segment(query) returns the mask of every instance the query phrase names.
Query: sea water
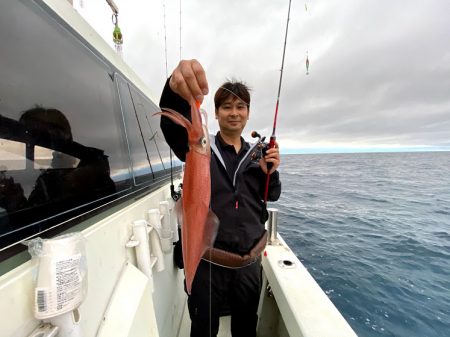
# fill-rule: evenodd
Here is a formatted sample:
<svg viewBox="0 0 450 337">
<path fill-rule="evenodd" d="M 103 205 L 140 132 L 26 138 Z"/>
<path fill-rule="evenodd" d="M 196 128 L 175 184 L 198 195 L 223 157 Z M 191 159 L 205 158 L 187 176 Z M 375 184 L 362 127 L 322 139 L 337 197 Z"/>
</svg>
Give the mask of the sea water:
<svg viewBox="0 0 450 337">
<path fill-rule="evenodd" d="M 279 201 L 270 206 L 279 208 L 279 231 L 299 258 L 359 336 L 436 337 L 450 336 L 450 152 L 428 152 L 424 153 L 379 153 L 300 155 L 283 155 L 280 170 L 283 190 Z"/>
</svg>

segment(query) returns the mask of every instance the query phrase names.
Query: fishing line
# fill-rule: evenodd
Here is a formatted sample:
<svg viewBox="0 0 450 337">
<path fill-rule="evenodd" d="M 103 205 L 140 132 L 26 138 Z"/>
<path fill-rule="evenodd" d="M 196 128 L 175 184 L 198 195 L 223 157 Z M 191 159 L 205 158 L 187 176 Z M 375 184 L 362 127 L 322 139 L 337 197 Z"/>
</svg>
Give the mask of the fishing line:
<svg viewBox="0 0 450 337">
<path fill-rule="evenodd" d="M 181 0 L 179 0 L 179 59 L 181 62 L 182 48 L 182 32 L 181 34 L 182 28 L 182 13 Z"/>
<path fill-rule="evenodd" d="M 169 148 L 170 171 L 170 183 L 171 181 L 170 189 L 171 197 L 176 203 L 181 197 L 181 190 L 175 191 L 174 181 L 173 174 L 173 152 L 171 148 Z M 165 63 L 166 79 L 169 79 L 168 68 L 167 44 L 167 39 L 166 16 L 166 11 L 165 0 L 163 0 L 163 15 L 164 37 L 164 41 L 165 59 Z M 180 9 L 180 41 L 179 39 L 180 47 L 180 62 L 181 60 L 181 0 L 179 1 Z M 180 187 L 182 186 L 180 183 Z"/>
<path fill-rule="evenodd" d="M 225 87 L 221 86 L 220 88 L 219 86 L 219 89 L 223 89 L 223 90 L 227 91 L 234 96 L 239 100 L 248 106 L 250 105 L 246 102 L 238 95 L 231 90 Z"/>
<path fill-rule="evenodd" d="M 167 55 L 167 38 L 166 21 L 166 15 L 165 4 L 165 0 L 163 0 L 163 14 L 164 32 L 165 52 L 165 62 L 166 78 L 168 78 L 168 72 Z"/>
<path fill-rule="evenodd" d="M 277 98 L 275 112 L 273 125 L 273 129 L 268 146 L 268 149 L 275 147 L 276 137 L 276 129 L 280 97 L 281 87 L 283 75 L 285 56 L 287 41 L 288 31 L 290 16 L 291 0 L 289 0 L 288 13 L 287 18 L 285 35 L 281 67 Z M 268 216 L 267 211 L 267 204 L 269 187 L 270 177 L 270 171 L 272 167 L 272 163 L 267 163 L 267 173 L 265 189 L 264 198 L 264 202 L 260 220 L 262 224 L 266 222 Z"/>
</svg>

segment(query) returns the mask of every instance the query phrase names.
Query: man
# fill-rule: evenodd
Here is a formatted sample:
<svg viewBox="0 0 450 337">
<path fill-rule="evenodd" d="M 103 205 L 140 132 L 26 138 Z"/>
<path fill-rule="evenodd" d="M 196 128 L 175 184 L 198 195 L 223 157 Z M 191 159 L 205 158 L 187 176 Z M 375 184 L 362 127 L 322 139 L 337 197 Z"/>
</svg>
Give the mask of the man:
<svg viewBox="0 0 450 337">
<path fill-rule="evenodd" d="M 215 116 L 218 121 L 220 130 L 211 142 L 211 208 L 220 220 L 217 237 L 214 246 L 215 252 L 228 258 L 218 259 L 204 256 L 198 268 L 193 282 L 191 295 L 187 298 L 191 322 L 191 337 L 208 336 L 216 336 L 219 328 L 219 318 L 225 307 L 229 307 L 231 314 L 231 329 L 233 337 L 243 336 L 248 337 L 256 336 L 257 312 L 260 289 L 260 255 L 266 240 L 264 225 L 260 221 L 262 211 L 267 169 L 267 163 L 271 163 L 269 195 L 269 200 L 276 201 L 281 193 L 281 186 L 277 169 L 280 163 L 278 143 L 275 148 L 267 150 L 265 157 L 257 162 L 254 156 L 256 149 L 244 140 L 241 135 L 249 117 L 250 109 L 250 95 L 247 86 L 240 82 L 226 82 L 217 91 L 214 98 L 215 106 Z M 160 108 L 172 108 L 190 119 L 190 105 L 201 102 L 209 90 L 205 72 L 197 60 L 181 61 L 166 84 L 161 97 Z M 184 160 L 188 149 L 186 129 L 161 116 L 161 126 L 166 140 L 180 160 Z"/>
</svg>

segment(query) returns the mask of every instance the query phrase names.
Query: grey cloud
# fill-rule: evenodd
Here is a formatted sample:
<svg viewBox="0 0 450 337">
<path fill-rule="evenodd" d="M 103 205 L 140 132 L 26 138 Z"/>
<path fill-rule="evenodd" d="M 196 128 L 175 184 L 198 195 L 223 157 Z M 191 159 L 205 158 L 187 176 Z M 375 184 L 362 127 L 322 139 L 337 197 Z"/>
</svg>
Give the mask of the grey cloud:
<svg viewBox="0 0 450 337">
<path fill-rule="evenodd" d="M 281 95 L 278 129 L 279 138 L 297 140 L 299 145 L 324 141 L 338 144 L 360 142 L 373 145 L 384 144 L 411 146 L 421 145 L 450 146 L 450 38 L 450 2 L 437 0 L 392 1 L 386 4 L 376 1 L 321 1 L 308 2 L 309 9 L 305 11 L 303 3 L 293 1 Z M 252 103 L 248 132 L 255 129 L 269 135 L 271 131 L 279 79 L 288 1 L 246 1 L 231 0 L 203 2 L 195 1 L 183 2 L 182 53 L 184 58 L 198 58 L 207 71 L 211 94 L 226 78 L 235 77 L 245 81 L 253 88 Z M 128 60 L 158 98 L 165 80 L 164 46 L 161 32 L 146 31 L 144 23 L 129 39 Z M 178 4 L 167 2 L 169 72 L 176 66 L 179 57 Z M 307 51 L 310 59 L 310 75 L 306 76 L 305 61 Z M 212 117 L 212 98 L 208 97 L 204 104 Z M 210 124 L 216 126 L 213 119 Z"/>
</svg>

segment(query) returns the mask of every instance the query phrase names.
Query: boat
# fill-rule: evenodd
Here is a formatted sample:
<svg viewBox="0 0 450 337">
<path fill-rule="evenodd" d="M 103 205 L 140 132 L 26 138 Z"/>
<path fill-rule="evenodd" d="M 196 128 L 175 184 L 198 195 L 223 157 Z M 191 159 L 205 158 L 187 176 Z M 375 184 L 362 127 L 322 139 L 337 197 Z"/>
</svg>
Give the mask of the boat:
<svg viewBox="0 0 450 337">
<path fill-rule="evenodd" d="M 51 337 L 55 336 L 100 337 L 181 337 L 189 335 L 190 323 L 183 284 L 183 271 L 174 265 L 174 243 L 179 239 L 177 220 L 174 211 L 176 188 L 181 182 L 182 163 L 172 159 L 159 129 L 159 118 L 151 115 L 159 109 L 147 87 L 66 0 L 18 0 L 0 2 L 0 40 L 2 44 L 0 62 L 0 309 L 2 316 L 0 335 L 6 337 Z M 262 257 L 262 284 L 257 327 L 259 337 L 306 337 L 357 336 L 351 327 L 277 232 L 277 210 L 271 209 L 268 223 L 269 241 Z M 219 336 L 230 336 L 230 317 L 223 313 Z M 54 278 L 58 281 L 57 299 L 53 295 Z M 48 275 L 55 269 L 57 275 Z"/>
</svg>

